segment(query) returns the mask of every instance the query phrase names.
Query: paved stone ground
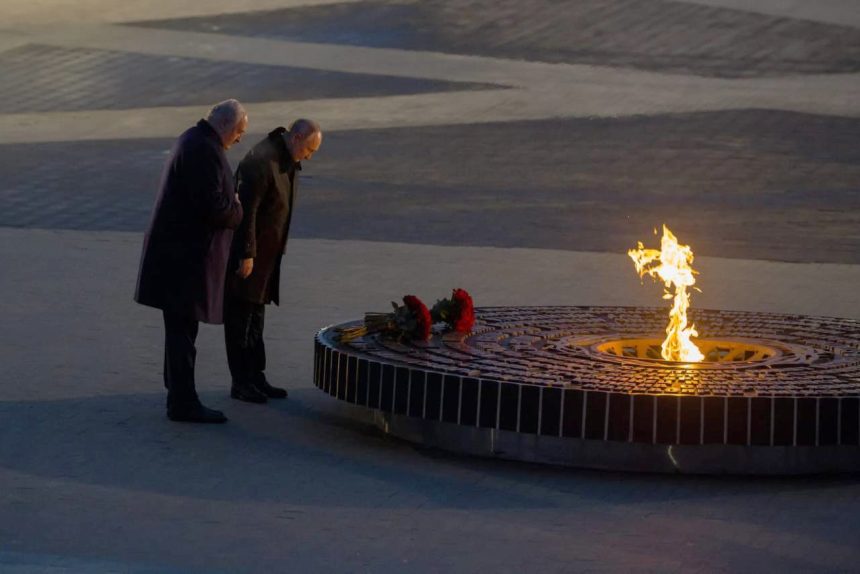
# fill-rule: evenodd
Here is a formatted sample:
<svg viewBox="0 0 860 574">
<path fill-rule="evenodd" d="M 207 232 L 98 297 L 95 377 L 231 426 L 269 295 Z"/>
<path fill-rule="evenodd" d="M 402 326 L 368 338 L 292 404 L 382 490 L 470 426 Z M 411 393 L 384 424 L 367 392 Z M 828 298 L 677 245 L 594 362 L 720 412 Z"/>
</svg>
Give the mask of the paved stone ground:
<svg viewBox="0 0 860 574">
<path fill-rule="evenodd" d="M 701 275 L 693 306 L 860 318 L 858 119 L 860 19 L 844 0 L 823 0 L 812 10 L 787 0 L 762 0 L 751 13 L 735 0 L 559 2 L 458 0 L 411 2 L 292 0 L 128 1 L 7 0 L 0 35 L 0 421 L 0 572 L 306 572 L 855 571 L 860 557 L 860 482 L 854 477 L 767 479 L 652 476 L 578 471 L 456 457 L 394 441 L 355 420 L 348 409 L 316 390 L 310 381 L 314 330 L 379 308 L 406 291 L 432 301 L 454 286 L 467 287 L 482 305 L 524 304 L 653 305 L 659 301 L 659 286 L 641 286 L 623 252 L 664 221 L 694 246 Z M 261 133 L 298 115 L 315 115 L 327 129 L 322 152 L 309 163 L 287 261 L 285 303 L 267 316 L 271 379 L 291 387 L 290 400 L 260 407 L 229 400 L 221 330 L 211 326 L 200 330 L 198 381 L 205 402 L 225 410 L 232 421 L 219 429 L 177 425 L 164 419 L 160 371 L 163 339 L 158 314 L 130 302 L 141 239 L 163 159 L 175 136 L 216 100 L 234 95 L 251 102 L 251 135 L 230 155 L 234 163 Z"/>
<path fill-rule="evenodd" d="M 265 14 L 221 15 L 147 23 L 153 26 L 321 42 L 482 55 L 542 61 L 607 65 L 727 77 L 815 73 L 856 72 L 860 63 L 860 31 L 853 28 L 756 14 L 717 7 L 662 0 L 586 0 L 572 4 L 548 0 L 531 0 L 525 7 L 520 0 L 385 0 L 274 10 Z"/>
<path fill-rule="evenodd" d="M 776 260 L 860 263 L 860 171 L 860 120 L 784 112 L 743 110 L 665 116 L 610 119 L 583 118 L 455 126 L 342 131 L 327 138 L 322 160 L 310 167 L 302 189 L 302 216 L 293 228 L 293 236 L 458 245 L 485 245 L 623 252 L 664 221 L 703 255 Z M 93 230 L 141 231 L 147 224 L 160 168 L 173 140 L 86 141 L 71 147 L 64 143 L 0 145 L 0 168 L 6 175 L 4 192 L 0 198 L 0 224 L 9 226 Z M 230 154 L 235 162 L 257 138 L 248 138 Z M 67 167 L 61 171 L 39 169 L 46 157 Z M 538 145 L 524 145 L 521 134 L 536 134 Z"/>
<path fill-rule="evenodd" d="M 27 45 L 0 54 L 0 74 L 4 79 L 4 100 L 0 107 L 2 113 L 124 109 L 151 106 L 191 105 L 223 97 L 223 81 L 230 81 L 234 96 L 244 102 L 260 102 L 283 99 L 288 93 L 291 98 L 316 98 L 361 97 L 472 89 L 480 87 L 472 84 L 330 72 L 289 67 L 223 63 L 189 58 L 168 58 L 114 51 L 66 48 L 37 45 Z"/>
<path fill-rule="evenodd" d="M 175 425 L 163 418 L 159 375 L 162 338 L 159 314 L 131 303 L 128 285 L 135 279 L 139 233 L 51 231 L 0 228 L 0 259 L 17 272 L 0 274 L 0 293 L 27 292 L 26 298 L 3 297 L 0 307 L 8 333 L 0 352 L 7 373 L 0 388 L 0 481 L 5 495 L 0 499 L 0 571 L 15 565 L 23 572 L 67 572 L 261 572 L 284 571 L 358 572 L 587 571 L 850 571 L 856 560 L 860 485 L 855 477 L 767 479 L 648 476 L 568 470 L 456 457 L 395 441 L 351 420 L 346 407 L 311 386 L 312 335 L 319 326 L 355 317 L 356 310 L 385 308 L 380 293 L 413 292 L 429 300 L 454 284 L 467 285 L 486 304 L 655 304 L 660 289 L 640 287 L 625 256 L 545 250 L 448 247 L 297 239 L 290 246 L 284 307 L 267 314 L 271 377 L 291 387 L 289 400 L 261 407 L 227 399 L 226 363 L 219 328 L 203 326 L 199 339 L 198 385 L 206 402 L 227 412 L 232 421 L 218 429 Z M 704 292 L 696 301 L 703 307 L 818 313 L 860 318 L 860 295 L 842 287 L 860 281 L 858 267 L 703 259 L 699 262 L 703 277 L 736 277 Z M 110 280 L 92 280 L 102 269 Z"/>
</svg>

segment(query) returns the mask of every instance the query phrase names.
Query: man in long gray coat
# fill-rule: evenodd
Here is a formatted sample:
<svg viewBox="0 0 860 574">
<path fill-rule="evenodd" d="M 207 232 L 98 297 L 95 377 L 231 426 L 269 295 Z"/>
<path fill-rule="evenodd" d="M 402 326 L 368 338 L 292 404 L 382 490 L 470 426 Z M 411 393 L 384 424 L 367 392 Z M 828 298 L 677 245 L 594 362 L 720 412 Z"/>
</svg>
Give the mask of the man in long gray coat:
<svg viewBox="0 0 860 574">
<path fill-rule="evenodd" d="M 224 152 L 241 138 L 247 126 L 247 115 L 238 100 L 228 100 L 214 106 L 205 120 L 201 120 L 178 138 L 166 163 L 149 228 L 145 236 L 135 297 L 137 303 L 162 309 L 165 329 L 164 382 L 167 392 L 167 417 L 176 421 L 219 423 L 227 420 L 221 412 L 202 406 L 196 393 L 194 377 L 196 353 L 195 345 L 199 322 L 220 324 L 222 320 L 225 273 L 233 231 L 242 221 L 242 207 L 234 188 L 232 173 Z"/>
<path fill-rule="evenodd" d="M 286 398 L 286 390 L 271 385 L 265 377 L 266 357 L 263 336 L 265 303 L 279 304 L 280 269 L 296 197 L 301 161 L 310 159 L 321 145 L 322 137 L 319 125 L 312 120 L 298 119 L 288 129 L 277 128 L 252 148 L 239 164 L 236 176 L 237 185 L 245 216 L 234 236 L 228 273 L 224 315 L 226 351 L 232 378 L 231 395 L 235 399 L 258 403 L 266 402 L 270 398 Z"/>
</svg>

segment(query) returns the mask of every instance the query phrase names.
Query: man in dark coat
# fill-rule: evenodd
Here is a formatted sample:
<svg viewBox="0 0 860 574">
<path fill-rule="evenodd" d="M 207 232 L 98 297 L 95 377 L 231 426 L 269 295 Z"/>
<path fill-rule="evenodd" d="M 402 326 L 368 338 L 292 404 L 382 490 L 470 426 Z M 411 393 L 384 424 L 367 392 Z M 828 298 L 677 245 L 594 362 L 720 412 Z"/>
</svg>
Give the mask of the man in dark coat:
<svg viewBox="0 0 860 574">
<path fill-rule="evenodd" d="M 227 356 L 232 378 L 231 395 L 235 399 L 258 403 L 266 402 L 268 398 L 286 398 L 286 390 L 270 385 L 265 376 L 266 357 L 263 336 L 265 304 L 279 304 L 280 269 L 296 197 L 301 161 L 310 159 L 321 145 L 322 137 L 319 125 L 311 120 L 299 119 L 287 130 L 282 127 L 276 129 L 252 148 L 239 164 L 236 175 L 237 188 L 245 216 L 233 239 L 227 281 L 224 318 Z"/>
<path fill-rule="evenodd" d="M 222 322 L 224 283 L 233 231 L 242 221 L 242 207 L 234 188 L 232 173 L 224 152 L 240 139 L 247 126 L 247 115 L 238 100 L 228 100 L 213 107 L 207 118 L 183 133 L 176 142 L 166 163 L 149 228 L 145 236 L 135 297 L 137 303 L 162 309 L 165 328 L 164 383 L 167 390 L 167 415 L 171 420 L 195 422 L 226 422 L 223 413 L 204 407 L 197 396 L 194 378 L 196 351 L 195 345 L 199 322 L 218 324 Z"/>
</svg>

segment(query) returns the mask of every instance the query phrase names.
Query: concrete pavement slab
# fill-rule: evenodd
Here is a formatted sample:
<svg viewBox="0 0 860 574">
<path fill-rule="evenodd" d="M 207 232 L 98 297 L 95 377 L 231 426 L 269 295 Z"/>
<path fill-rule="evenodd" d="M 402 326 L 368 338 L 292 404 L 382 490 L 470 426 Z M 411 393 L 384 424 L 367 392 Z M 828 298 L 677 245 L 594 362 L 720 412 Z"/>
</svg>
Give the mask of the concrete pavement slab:
<svg viewBox="0 0 860 574">
<path fill-rule="evenodd" d="M 500 572 L 598 570 L 780 569 L 788 571 L 849 569 L 858 558 L 856 538 L 860 486 L 853 478 L 772 479 L 673 477 L 574 471 L 464 458 L 413 448 L 354 421 L 349 409 L 311 387 L 311 337 L 318 326 L 356 317 L 409 290 L 429 300 L 456 285 L 470 288 L 479 304 L 654 304 L 660 288 L 640 285 L 625 256 L 542 250 L 419 246 L 389 243 L 295 240 L 288 250 L 284 308 L 269 311 L 270 379 L 290 386 L 291 398 L 262 407 L 228 400 L 226 368 L 219 328 L 203 327 L 199 340 L 198 385 L 207 404 L 226 410 L 231 422 L 218 428 L 177 425 L 164 419 L 160 376 L 161 336 L 159 313 L 130 302 L 141 238 L 137 233 L 82 232 L 0 229 L 0 263 L 11 272 L 0 276 L 5 333 L 0 360 L 12 377 L 0 387 L 0 419 L 4 420 L 0 444 L 0 536 L 5 548 L 0 560 L 23 572 L 56 566 L 71 571 L 185 572 L 357 571 L 466 572 L 489 567 Z M 695 295 L 694 306 L 857 316 L 859 266 L 787 264 L 702 258 L 702 294 Z M 111 281 L 90 281 L 98 274 L 110 275 Z"/>
<path fill-rule="evenodd" d="M 430 302 L 448 295 L 455 286 L 472 291 L 477 305 L 662 305 L 660 286 L 641 283 L 625 253 L 608 254 L 539 249 L 414 245 L 402 243 L 295 239 L 290 242 L 284 275 L 283 309 L 272 308 L 266 323 L 271 346 L 270 369 L 298 388 L 312 389 L 312 339 L 318 328 L 363 316 L 364 311 L 385 311 L 391 301 L 411 292 Z M 88 232 L 0 228 L 0 263 L 12 272 L 0 276 L 0 293 L 27 293 L 27 298 L 5 297 L 0 304 L 9 332 L 16 334 L 0 345 L 0 356 L 11 377 L 0 390 L 2 400 L 57 399 L 119 393 L 161 393 L 162 333 L 160 313 L 131 302 L 142 238 L 140 233 Z M 860 265 L 799 264 L 716 258 L 697 258 L 700 292 L 694 296 L 693 307 L 860 318 Z M 200 337 L 199 387 L 207 391 L 224 389 L 227 380 L 220 327 L 204 327 Z M 92 276 L 110 276 L 111 281 L 89 282 Z"/>
<path fill-rule="evenodd" d="M 577 119 L 326 132 L 325 147 L 305 171 L 292 232 L 294 237 L 345 239 L 485 246 L 550 248 L 621 253 L 650 236 L 651 230 L 665 222 L 700 255 L 805 262 L 860 263 L 858 227 L 860 153 L 855 145 L 858 120 L 772 111 L 747 110 L 650 117 Z M 0 146 L 0 170 L 7 174 L 0 196 L 0 224 L 15 227 L 142 231 L 148 222 L 162 164 L 173 139 L 121 140 Z M 287 123 L 303 110 L 288 110 L 260 127 L 265 130 Z M 229 154 L 235 163 L 259 138 L 250 135 Z M 41 169 L 46 159 L 68 166 L 61 171 Z M 534 133 L 534 144 L 522 139 Z M 252 111 L 252 122 L 263 122 Z"/>
<path fill-rule="evenodd" d="M 4 22 L 11 26 L 27 26 L 59 23 L 123 22 L 158 17 L 185 17 L 234 12 L 243 13 L 252 10 L 261 10 L 312 5 L 320 5 L 351 2 L 361 0 L 210 0 L 205 3 L 169 0 L 129 0 L 122 2 L 111 0 L 4 0 Z"/>
<path fill-rule="evenodd" d="M 130 109 L 144 106 L 156 108 L 197 104 L 202 106 L 225 99 L 225 80 L 231 83 L 230 95 L 246 103 L 291 99 L 361 97 L 491 88 L 491 85 L 321 71 L 298 67 L 216 62 L 191 58 L 168 57 L 92 49 L 28 45 L 0 53 L 0 74 L 5 79 L 0 91 L 0 112 L 5 114 L 28 112 Z M 39 69 L 42 73 L 34 75 L 32 69 Z"/>
<path fill-rule="evenodd" d="M 815 3 L 811 3 L 800 0 L 760 0 L 754 3 L 747 2 L 743 0 L 680 0 L 690 3 L 728 8 L 736 10 L 751 11 L 775 16 L 786 17 L 860 28 L 860 11 L 853 0 L 823 0 Z"/>
<path fill-rule="evenodd" d="M 586 0 L 573 3 L 533 0 L 525 11 L 520 0 L 424 0 L 420 2 L 381 0 L 367 2 L 287 8 L 269 11 L 219 15 L 149 22 L 145 25 L 170 29 L 279 38 L 291 40 L 476 55 L 535 61 L 594 64 L 719 77 L 748 77 L 786 74 L 856 72 L 860 67 L 860 32 L 854 28 L 700 4 L 658 0 Z"/>
</svg>

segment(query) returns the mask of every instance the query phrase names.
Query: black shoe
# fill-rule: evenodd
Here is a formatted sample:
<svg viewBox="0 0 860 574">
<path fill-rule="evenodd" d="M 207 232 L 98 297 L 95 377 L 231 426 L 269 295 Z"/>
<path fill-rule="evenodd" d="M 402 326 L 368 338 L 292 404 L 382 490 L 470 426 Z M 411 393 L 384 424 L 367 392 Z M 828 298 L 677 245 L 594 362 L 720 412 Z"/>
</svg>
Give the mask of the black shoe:
<svg viewBox="0 0 860 574">
<path fill-rule="evenodd" d="M 190 403 L 192 404 L 175 405 L 167 408 L 167 416 L 171 421 L 182 422 L 209 423 L 224 423 L 228 420 L 221 411 L 208 408 L 199 403 Z"/>
<path fill-rule="evenodd" d="M 268 383 L 264 375 L 260 375 L 255 379 L 253 384 L 256 389 L 267 397 L 274 399 L 280 399 L 285 398 L 289 395 L 286 390 L 282 388 L 275 387 Z"/>
<path fill-rule="evenodd" d="M 261 404 L 267 402 L 267 397 L 251 384 L 247 383 L 234 382 L 231 387 L 230 396 L 235 399 L 247 402 Z"/>
</svg>

